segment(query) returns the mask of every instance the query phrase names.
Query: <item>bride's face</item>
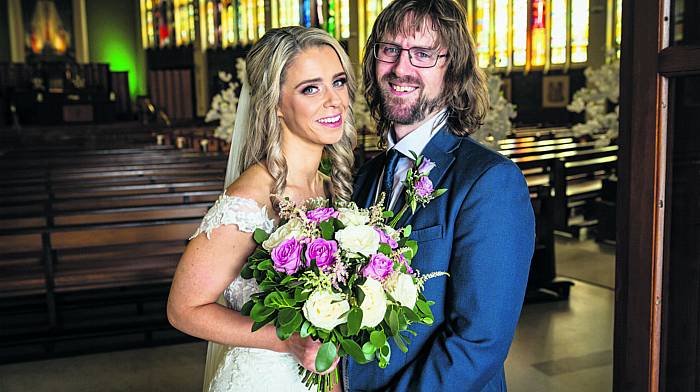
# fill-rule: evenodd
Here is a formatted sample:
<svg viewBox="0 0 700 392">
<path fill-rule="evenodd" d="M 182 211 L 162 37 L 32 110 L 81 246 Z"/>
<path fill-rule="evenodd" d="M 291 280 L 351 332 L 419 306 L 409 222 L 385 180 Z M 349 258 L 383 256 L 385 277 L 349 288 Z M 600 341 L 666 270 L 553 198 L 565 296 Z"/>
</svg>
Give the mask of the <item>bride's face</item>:
<svg viewBox="0 0 700 392">
<path fill-rule="evenodd" d="M 326 145 L 338 142 L 342 138 L 344 124 L 348 110 L 349 97 L 346 74 L 336 53 L 328 44 L 317 47 L 310 48 L 301 52 L 288 67 L 286 71 L 286 79 L 282 85 L 280 102 L 278 108 L 278 115 L 281 119 L 284 137 L 319 145 Z"/>
</svg>

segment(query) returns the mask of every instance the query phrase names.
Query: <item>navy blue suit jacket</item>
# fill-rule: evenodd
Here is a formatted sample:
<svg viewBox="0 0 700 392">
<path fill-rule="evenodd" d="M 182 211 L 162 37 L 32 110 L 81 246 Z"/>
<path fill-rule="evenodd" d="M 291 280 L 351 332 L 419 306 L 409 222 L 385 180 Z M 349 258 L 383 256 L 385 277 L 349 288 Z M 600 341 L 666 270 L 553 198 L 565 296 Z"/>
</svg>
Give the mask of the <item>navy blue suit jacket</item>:
<svg viewBox="0 0 700 392">
<path fill-rule="evenodd" d="M 508 159 L 480 145 L 468 137 L 456 137 L 444 126 L 431 140 L 422 153 L 436 164 L 429 177 L 436 188 L 448 188 L 447 192 L 411 216 L 410 209 L 399 222 L 397 228 L 411 223 L 413 229 L 411 237 L 419 243 L 419 250 L 411 265 L 425 274 L 436 271 L 448 271 L 450 276 L 431 279 L 425 285 L 424 296 L 437 303 L 432 306 L 436 322 L 431 326 L 411 325 L 418 335 L 410 337 L 409 353 L 402 353 L 391 340 L 391 359 L 388 367 L 380 370 L 375 362 L 361 366 L 349 359 L 344 370 L 345 381 L 351 391 L 506 391 L 504 363 L 512 340 L 523 301 L 535 239 L 535 223 L 526 182 L 519 168 Z M 382 153 L 358 170 L 353 198 L 360 207 L 368 207 L 373 202 L 386 156 Z M 404 201 L 401 196 L 394 207 L 396 212 Z"/>
</svg>

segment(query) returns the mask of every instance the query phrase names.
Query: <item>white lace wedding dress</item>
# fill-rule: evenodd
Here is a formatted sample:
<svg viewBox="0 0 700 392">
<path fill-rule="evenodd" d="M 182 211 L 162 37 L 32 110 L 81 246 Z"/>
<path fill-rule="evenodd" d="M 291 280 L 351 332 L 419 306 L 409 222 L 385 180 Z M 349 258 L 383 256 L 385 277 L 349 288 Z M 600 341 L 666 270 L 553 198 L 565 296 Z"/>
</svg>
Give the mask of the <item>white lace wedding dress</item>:
<svg viewBox="0 0 700 392">
<path fill-rule="evenodd" d="M 305 392 L 309 391 L 301 381 L 298 371 L 298 363 L 293 356 L 264 349 L 225 346 L 210 342 L 207 353 L 207 359 L 204 378 L 204 391 L 214 392 L 243 391 L 253 391 L 257 392 L 272 391 Z M 198 230 L 193 234 L 192 238 L 204 232 L 209 239 L 212 230 L 223 225 L 237 224 L 239 230 L 252 233 L 258 228 L 270 233 L 274 230 L 274 221 L 269 218 L 265 207 L 261 207 L 253 200 L 223 194 L 206 214 Z M 239 275 L 223 292 L 223 304 L 238 312 L 253 293 L 258 292 L 258 286 L 254 279 L 249 280 L 243 279 Z"/>
</svg>

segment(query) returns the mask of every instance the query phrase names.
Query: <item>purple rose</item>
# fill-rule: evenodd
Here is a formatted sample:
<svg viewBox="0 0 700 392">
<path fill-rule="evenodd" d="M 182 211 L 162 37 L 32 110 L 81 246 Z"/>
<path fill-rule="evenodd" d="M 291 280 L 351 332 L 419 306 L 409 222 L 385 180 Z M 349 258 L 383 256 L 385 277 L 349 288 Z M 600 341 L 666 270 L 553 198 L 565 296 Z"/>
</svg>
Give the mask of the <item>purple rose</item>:
<svg viewBox="0 0 700 392">
<path fill-rule="evenodd" d="M 315 259 L 317 265 L 321 270 L 331 265 L 335 262 L 335 254 L 337 251 L 337 243 L 333 240 L 328 241 L 322 238 L 317 238 L 307 246 L 305 253 L 307 266 L 310 266 L 311 260 Z"/>
<path fill-rule="evenodd" d="M 428 197 L 434 192 L 432 181 L 427 177 L 421 177 L 414 185 L 416 194 L 420 197 Z"/>
<path fill-rule="evenodd" d="M 289 275 L 296 273 L 299 269 L 301 265 L 301 258 L 302 244 L 292 237 L 291 239 L 285 240 L 271 251 L 271 258 L 273 262 L 275 271 L 279 272 L 283 272 Z"/>
<path fill-rule="evenodd" d="M 413 268 L 409 265 L 407 260 L 403 254 L 399 254 L 398 256 L 398 260 L 400 264 L 404 265 L 406 268 L 406 273 L 411 274 L 414 272 Z"/>
<path fill-rule="evenodd" d="M 432 161 L 427 158 L 424 158 L 421 163 L 421 164 L 418 169 L 418 172 L 422 174 L 428 175 L 430 172 L 435 166 L 435 165 Z"/>
<path fill-rule="evenodd" d="M 390 258 L 385 255 L 380 253 L 381 254 L 375 254 L 371 256 L 369 264 L 364 267 L 361 271 L 362 276 L 372 278 L 381 282 L 385 280 L 393 271 L 393 262 Z"/>
<path fill-rule="evenodd" d="M 306 215 L 308 219 L 317 222 L 321 222 L 326 221 L 332 218 L 337 218 L 339 214 L 335 209 L 331 208 L 320 207 L 313 210 L 307 211 Z"/>
<path fill-rule="evenodd" d="M 380 243 L 384 243 L 390 245 L 391 249 L 395 249 L 398 247 L 398 243 L 396 241 L 383 231 L 376 227 L 374 227 L 374 230 L 379 234 L 380 238 Z"/>
</svg>

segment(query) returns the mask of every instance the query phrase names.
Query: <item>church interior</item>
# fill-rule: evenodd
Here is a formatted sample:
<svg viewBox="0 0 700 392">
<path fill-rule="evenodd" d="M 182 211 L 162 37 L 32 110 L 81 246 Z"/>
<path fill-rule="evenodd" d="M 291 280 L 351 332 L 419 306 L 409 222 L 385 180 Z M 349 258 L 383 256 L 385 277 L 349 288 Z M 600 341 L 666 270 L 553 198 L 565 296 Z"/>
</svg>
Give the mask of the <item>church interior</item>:
<svg viewBox="0 0 700 392">
<path fill-rule="evenodd" d="M 350 56 L 359 79 L 364 46 L 377 16 L 392 0 L 0 0 L 0 327 L 0 391 L 200 391 L 207 343 L 181 333 L 169 324 L 164 310 L 172 277 L 187 240 L 221 192 L 247 51 L 268 29 L 292 25 L 321 28 L 337 39 Z M 632 26 L 623 26 L 623 0 L 457 0 L 466 9 L 480 67 L 488 74 L 491 108 L 474 139 L 515 162 L 525 175 L 536 220 L 536 242 L 522 314 L 505 364 L 509 391 L 613 391 L 614 345 L 617 333 L 616 286 L 622 282 L 619 245 L 631 246 L 629 235 L 620 240 L 617 220 L 635 213 L 620 214 L 618 185 L 624 148 L 621 79 L 635 65 L 619 66 L 626 49 L 622 31 L 632 44 Z M 362 93 L 352 102 L 358 134 L 357 167 L 381 151 L 381 144 Z M 689 13 L 676 6 L 670 27 L 677 43 L 692 39 Z M 700 102 L 697 78 L 688 77 L 687 100 Z M 632 180 L 620 182 L 626 198 Z M 700 8 L 686 0 L 686 11 Z"/>
</svg>

